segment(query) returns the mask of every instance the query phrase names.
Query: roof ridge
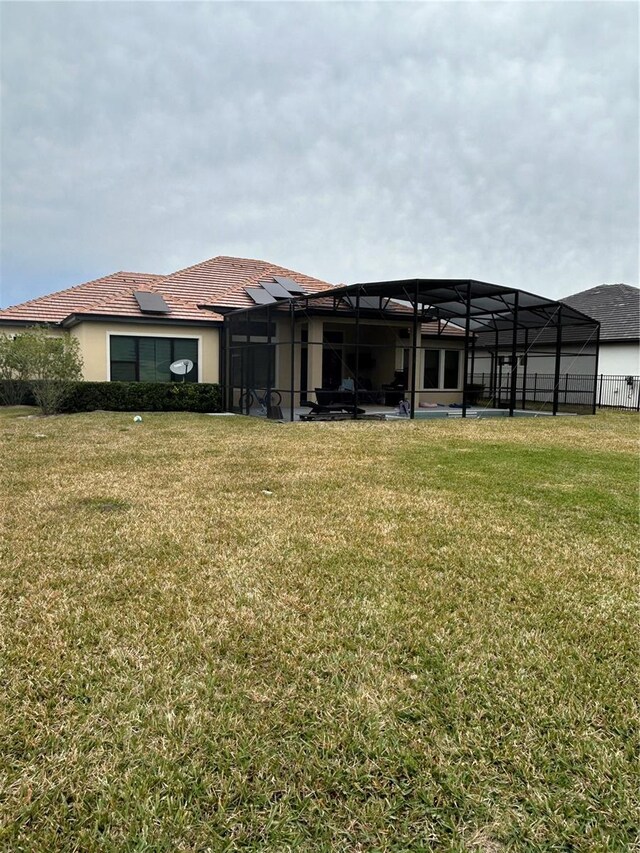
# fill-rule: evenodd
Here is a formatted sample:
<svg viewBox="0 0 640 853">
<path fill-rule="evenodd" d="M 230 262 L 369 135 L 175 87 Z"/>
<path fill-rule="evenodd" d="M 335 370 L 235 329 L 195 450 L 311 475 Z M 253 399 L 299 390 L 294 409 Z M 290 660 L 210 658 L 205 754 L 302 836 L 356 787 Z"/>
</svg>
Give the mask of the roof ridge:
<svg viewBox="0 0 640 853">
<path fill-rule="evenodd" d="M 606 288 L 625 288 L 634 291 L 640 291 L 639 287 L 622 282 L 617 283 L 602 283 L 583 290 L 560 298 L 560 301 L 589 294 Z"/>
<path fill-rule="evenodd" d="M 238 258 L 233 256 L 217 255 L 199 262 L 177 270 L 164 277 L 167 278 L 173 278 L 173 277 L 190 271 L 215 261 L 235 261 L 248 262 L 254 264 L 262 264 L 267 266 L 268 262 L 259 259 L 243 258 Z"/>
<path fill-rule="evenodd" d="M 316 278 L 303 273 L 300 273 L 294 270 L 275 264 L 267 264 L 268 269 L 270 274 L 273 275 L 272 269 L 278 274 L 300 275 L 303 277 L 330 287 L 334 286 L 330 283 Z"/>
<path fill-rule="evenodd" d="M 6 310 L 26 307 L 40 302 L 46 300 L 66 294 L 102 282 L 106 282 L 110 279 L 115 279 L 119 276 L 147 276 L 157 278 L 164 278 L 165 276 L 149 273 L 117 271 L 113 273 L 66 288 L 46 294 L 0 309 L 0 314 Z M 125 282 L 115 280 L 113 283 L 119 285 L 125 284 Z"/>
<path fill-rule="evenodd" d="M 163 277 L 168 279 L 210 264 L 216 261 L 229 261 L 234 266 L 241 269 L 243 265 L 249 264 L 254 265 L 260 265 L 263 269 L 248 277 L 248 283 L 258 280 L 269 271 L 274 270 L 278 273 L 293 275 L 300 275 L 307 279 L 331 286 L 332 284 L 323 280 L 271 262 L 259 259 L 251 258 L 246 258 L 223 255 L 219 255 L 178 270 Z"/>
</svg>

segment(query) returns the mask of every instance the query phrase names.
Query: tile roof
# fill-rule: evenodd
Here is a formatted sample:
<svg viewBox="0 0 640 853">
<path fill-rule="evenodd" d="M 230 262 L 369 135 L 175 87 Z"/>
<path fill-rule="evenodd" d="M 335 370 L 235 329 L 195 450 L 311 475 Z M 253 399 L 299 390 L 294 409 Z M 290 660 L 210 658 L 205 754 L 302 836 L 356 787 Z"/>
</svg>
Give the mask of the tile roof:
<svg viewBox="0 0 640 853">
<path fill-rule="evenodd" d="M 148 287 L 164 277 L 151 274 L 127 272 L 118 272 L 113 274 L 60 291 L 45 295 L 11 307 L 0 310 L 0 320 L 41 323 L 59 323 L 72 313 L 86 309 L 95 304 L 103 302 L 117 295 Z"/>
<path fill-rule="evenodd" d="M 223 317 L 210 311 L 204 311 L 188 301 L 164 292 L 161 287 L 146 286 L 120 292 L 100 302 L 73 312 L 71 317 L 88 317 L 139 318 L 156 322 L 160 320 L 179 321 L 193 321 L 202 323 L 221 322 Z M 168 314 L 160 315 L 143 313 L 133 293 L 139 291 L 161 293 L 170 310 Z"/>
<path fill-rule="evenodd" d="M 626 284 L 619 284 L 603 284 L 561 299 L 560 301 L 596 320 L 601 324 L 600 333 L 600 341 L 627 340 L 640 340 L 640 289 Z"/>
<path fill-rule="evenodd" d="M 328 283 L 265 261 L 219 256 L 166 276 L 140 273 L 120 272 L 0 310 L 0 322 L 59 323 L 76 320 L 81 317 L 117 317 L 152 322 L 160 318 L 142 312 L 133 294 L 137 289 L 162 293 L 171 310 L 165 319 L 179 321 L 220 322 L 223 316 L 197 306 L 210 305 L 231 308 L 251 307 L 254 303 L 245 292 L 245 287 L 255 285 L 261 280 L 269 279 L 274 275 L 286 276 L 296 281 L 309 293 L 331 288 Z"/>
<path fill-rule="evenodd" d="M 197 304 L 230 308 L 241 308 L 252 307 L 256 304 L 245 292 L 246 287 L 256 286 L 260 280 L 269 280 L 275 275 L 289 277 L 298 283 L 308 292 L 318 292 L 333 287 L 329 283 L 262 260 L 218 256 L 212 259 L 176 272 L 166 277 L 163 283 L 163 292 L 184 295 L 186 289 L 189 293 L 189 298 Z"/>
<path fill-rule="evenodd" d="M 430 321 L 421 325 L 421 333 L 424 335 L 438 335 L 438 334 L 446 336 L 465 336 L 465 329 L 451 322 L 439 320 L 441 321 Z M 470 336 L 473 337 L 473 332 Z"/>
<path fill-rule="evenodd" d="M 71 325 L 85 318 L 137 319 L 143 322 L 173 321 L 211 323 L 221 323 L 223 316 L 202 306 L 209 306 L 231 309 L 251 308 L 256 305 L 244 290 L 276 276 L 289 277 L 302 286 L 307 293 L 314 294 L 331 289 L 331 284 L 266 261 L 219 256 L 165 276 L 130 272 L 120 272 L 26 302 L 0 311 L 0 323 L 46 323 Z M 161 293 L 171 310 L 167 315 L 149 315 L 141 311 L 133 292 L 140 290 Z M 392 300 L 384 310 L 389 314 L 412 316 L 412 308 Z M 464 330 L 453 324 L 442 323 L 441 334 L 464 335 Z M 422 334 L 438 334 L 436 321 L 422 324 Z M 333 299 L 314 299 L 314 308 L 332 307 Z M 352 309 L 344 302 L 337 310 L 351 313 Z"/>
</svg>

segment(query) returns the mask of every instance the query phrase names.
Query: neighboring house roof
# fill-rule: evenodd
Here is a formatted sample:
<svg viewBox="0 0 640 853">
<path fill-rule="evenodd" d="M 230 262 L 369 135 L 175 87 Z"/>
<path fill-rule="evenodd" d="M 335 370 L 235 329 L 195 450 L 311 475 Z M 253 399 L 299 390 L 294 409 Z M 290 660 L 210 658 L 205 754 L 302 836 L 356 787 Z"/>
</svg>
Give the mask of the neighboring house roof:
<svg viewBox="0 0 640 853">
<path fill-rule="evenodd" d="M 142 273 L 120 272 L 0 310 L 0 323 L 43 323 L 72 325 L 84 318 L 113 318 L 154 322 L 222 322 L 222 316 L 202 307 L 216 305 L 222 308 L 245 308 L 254 304 L 244 289 L 276 275 L 289 277 L 298 283 L 308 292 L 316 292 L 330 288 L 330 284 L 283 267 L 259 260 L 219 256 L 166 276 Z M 134 296 L 135 291 L 149 291 L 162 294 L 169 308 L 169 313 L 160 317 L 143 312 Z"/>
<path fill-rule="evenodd" d="M 618 284 L 603 284 L 561 299 L 560 301 L 591 317 L 600 323 L 600 341 L 636 341 L 640 339 L 640 288 L 620 283 Z"/>
</svg>

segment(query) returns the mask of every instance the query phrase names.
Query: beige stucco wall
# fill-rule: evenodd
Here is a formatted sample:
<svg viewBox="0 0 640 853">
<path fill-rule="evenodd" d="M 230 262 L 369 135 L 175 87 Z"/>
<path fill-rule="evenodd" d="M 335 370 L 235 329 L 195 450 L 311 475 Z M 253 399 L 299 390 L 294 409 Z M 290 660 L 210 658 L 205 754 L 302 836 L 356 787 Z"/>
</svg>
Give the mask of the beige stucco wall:
<svg viewBox="0 0 640 853">
<path fill-rule="evenodd" d="M 115 322 L 82 322 L 71 329 L 71 334 L 79 340 L 81 353 L 83 360 L 83 378 L 88 381 L 109 381 L 109 334 L 122 335 L 197 339 L 199 344 L 198 375 L 198 382 L 215 383 L 219 381 L 219 330 L 215 328 L 195 326 L 180 326 L 137 324 L 119 324 Z"/>
<path fill-rule="evenodd" d="M 82 322 L 71 329 L 70 334 L 78 339 L 83 363 L 83 378 L 88 381 L 109 381 L 109 358 L 108 339 L 110 334 L 197 339 L 199 343 L 199 382 L 214 383 L 219 382 L 219 331 L 216 327 L 154 325 L 94 322 Z M 13 335 L 23 333 L 26 327 L 2 325 L 0 329 L 0 335 Z M 63 329 L 51 327 L 51 335 L 64 335 Z"/>
</svg>

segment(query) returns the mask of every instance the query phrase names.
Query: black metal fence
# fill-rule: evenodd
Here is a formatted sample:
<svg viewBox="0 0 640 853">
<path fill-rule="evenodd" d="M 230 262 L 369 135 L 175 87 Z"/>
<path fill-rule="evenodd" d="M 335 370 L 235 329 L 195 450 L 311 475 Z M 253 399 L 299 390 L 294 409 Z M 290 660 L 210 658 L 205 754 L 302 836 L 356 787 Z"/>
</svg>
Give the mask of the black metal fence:
<svg viewBox="0 0 640 853">
<path fill-rule="evenodd" d="M 596 392 L 595 398 L 597 407 L 640 411 L 640 376 L 608 375 L 584 375 L 567 373 L 561 375 L 558 387 L 559 404 L 564 407 L 592 407 L 594 388 Z M 531 373 L 524 376 L 520 373 L 516 378 L 517 402 L 518 408 L 537 408 L 544 409 L 553 402 L 555 376 L 553 374 Z M 475 373 L 472 382 L 484 386 L 483 398 L 490 401 L 496 407 L 508 405 L 511 391 L 511 372 L 506 370 L 496 376 L 489 373 Z"/>
<path fill-rule="evenodd" d="M 627 376 L 599 375 L 597 387 L 597 407 L 602 408 L 613 408 L 640 411 L 640 376 Z"/>
</svg>

